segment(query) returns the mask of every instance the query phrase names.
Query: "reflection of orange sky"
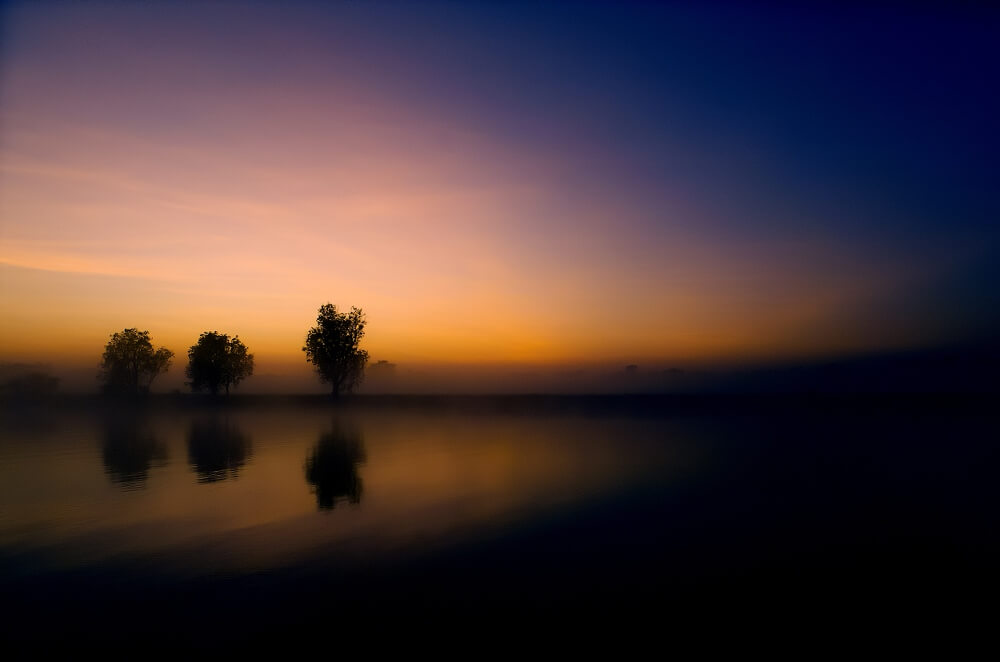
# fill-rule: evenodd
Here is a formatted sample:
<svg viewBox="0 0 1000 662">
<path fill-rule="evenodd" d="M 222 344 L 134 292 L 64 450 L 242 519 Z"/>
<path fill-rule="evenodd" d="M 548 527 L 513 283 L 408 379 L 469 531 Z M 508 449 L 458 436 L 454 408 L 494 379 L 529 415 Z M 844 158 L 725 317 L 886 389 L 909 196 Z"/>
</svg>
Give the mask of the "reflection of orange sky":
<svg viewBox="0 0 1000 662">
<path fill-rule="evenodd" d="M 441 542 L 510 523 L 600 495 L 646 476 L 660 481 L 692 471 L 703 461 L 691 433 L 675 426 L 617 419 L 425 415 L 396 412 L 331 421 L 328 410 L 275 409 L 245 413 L 225 418 L 251 440 L 252 452 L 233 477 L 209 484 L 197 482 L 185 447 L 192 416 L 170 411 L 140 422 L 140 427 L 167 447 L 166 460 L 151 467 L 143 489 L 129 491 L 109 480 L 101 461 L 102 429 L 100 421 L 88 417 L 53 419 L 53 427 L 36 439 L 47 451 L 21 456 L 16 469 L 0 464 L 0 495 L 5 503 L 16 506 L 0 527 L 0 541 L 9 548 L 53 553 L 64 563 L 80 564 L 123 553 L 188 553 L 197 570 L 212 571 L 214 566 L 258 568 L 287 564 L 322 549 L 337 551 L 359 539 L 369 551 Z M 363 489 L 359 506 L 338 502 L 331 511 L 320 513 L 303 473 L 303 463 L 319 437 L 339 427 L 358 433 L 367 459 L 358 467 Z M 17 454 L 24 439 L 1 439 L 5 452 Z"/>
</svg>

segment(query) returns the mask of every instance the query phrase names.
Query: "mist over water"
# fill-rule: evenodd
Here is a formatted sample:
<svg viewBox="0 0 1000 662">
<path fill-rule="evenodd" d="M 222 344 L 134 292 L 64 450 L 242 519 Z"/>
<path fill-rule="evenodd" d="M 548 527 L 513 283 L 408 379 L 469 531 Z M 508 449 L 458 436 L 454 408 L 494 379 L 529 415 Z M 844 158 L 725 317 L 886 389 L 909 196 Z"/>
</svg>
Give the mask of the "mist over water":
<svg viewBox="0 0 1000 662">
<path fill-rule="evenodd" d="M 963 343 L 795 360 L 719 360 L 707 362 L 651 360 L 550 364 L 450 364 L 391 362 L 383 359 L 372 359 L 357 390 L 361 395 L 556 394 L 729 393 L 763 392 L 786 393 L 994 393 L 994 375 L 1000 372 L 1000 350 L 986 337 Z M 22 389 L 28 397 L 39 392 L 75 394 L 96 393 L 99 387 L 95 364 L 47 362 L 0 362 L 0 391 L 15 395 Z M 329 389 L 306 363 L 263 359 L 254 375 L 242 382 L 235 392 L 256 395 L 281 394 L 327 394 Z M 188 392 L 182 361 L 157 378 L 152 391 L 163 395 Z"/>
</svg>

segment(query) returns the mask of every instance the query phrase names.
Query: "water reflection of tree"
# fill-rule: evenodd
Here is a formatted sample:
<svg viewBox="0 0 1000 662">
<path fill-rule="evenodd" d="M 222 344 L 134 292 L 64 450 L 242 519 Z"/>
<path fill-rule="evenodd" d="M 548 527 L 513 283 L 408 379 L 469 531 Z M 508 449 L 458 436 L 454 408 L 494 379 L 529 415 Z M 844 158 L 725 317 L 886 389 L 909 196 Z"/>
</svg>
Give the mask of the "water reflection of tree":
<svg viewBox="0 0 1000 662">
<path fill-rule="evenodd" d="M 153 465 L 162 466 L 167 461 L 167 449 L 164 443 L 152 434 L 144 420 L 134 417 L 119 417 L 107 420 L 105 424 L 102 454 L 105 471 L 111 481 L 127 489 L 144 488 L 150 469 Z"/>
<path fill-rule="evenodd" d="M 358 466 L 366 460 L 366 456 L 360 432 L 335 425 L 332 431 L 321 436 L 307 458 L 305 465 L 305 476 L 316 495 L 318 508 L 324 510 L 333 509 L 338 500 L 346 500 L 353 504 L 359 504 L 363 489 L 362 480 L 358 473 Z"/>
<path fill-rule="evenodd" d="M 198 475 L 199 482 L 214 482 L 237 477 L 240 468 L 245 464 L 252 454 L 250 439 L 239 427 L 227 419 L 221 417 L 192 421 L 188 437 L 188 458 L 192 467 Z"/>
</svg>

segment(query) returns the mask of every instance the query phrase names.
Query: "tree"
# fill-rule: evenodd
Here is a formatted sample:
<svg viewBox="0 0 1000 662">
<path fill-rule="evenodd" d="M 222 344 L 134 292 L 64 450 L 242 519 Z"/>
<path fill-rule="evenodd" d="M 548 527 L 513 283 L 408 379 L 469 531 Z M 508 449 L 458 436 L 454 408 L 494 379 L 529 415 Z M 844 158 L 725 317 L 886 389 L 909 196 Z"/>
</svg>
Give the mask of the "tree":
<svg viewBox="0 0 1000 662">
<path fill-rule="evenodd" d="M 152 382 L 158 375 L 167 371 L 174 353 L 163 346 L 154 351 L 148 331 L 139 331 L 135 328 L 127 328 L 120 332 L 113 333 L 105 348 L 98 378 L 102 381 L 104 392 L 131 395 L 137 395 L 148 392 Z"/>
<path fill-rule="evenodd" d="M 226 334 L 211 331 L 201 333 L 197 343 L 188 350 L 189 363 L 186 369 L 186 375 L 191 381 L 187 383 L 194 391 L 207 390 L 213 395 L 217 395 L 223 388 L 228 396 L 231 387 L 235 387 L 244 379 L 252 375 L 254 366 L 254 356 L 247 352 L 247 348 L 237 336 L 231 338 Z"/>
<path fill-rule="evenodd" d="M 368 360 L 368 351 L 358 349 L 359 341 L 363 338 L 366 321 L 361 309 L 354 307 L 347 313 L 339 313 L 334 305 L 327 303 L 320 307 L 317 319 L 317 326 L 311 328 L 308 332 L 303 350 L 306 354 L 307 360 L 313 363 L 321 380 L 331 385 L 333 397 L 337 397 L 342 392 L 349 392 L 363 380 L 365 366 Z"/>
</svg>

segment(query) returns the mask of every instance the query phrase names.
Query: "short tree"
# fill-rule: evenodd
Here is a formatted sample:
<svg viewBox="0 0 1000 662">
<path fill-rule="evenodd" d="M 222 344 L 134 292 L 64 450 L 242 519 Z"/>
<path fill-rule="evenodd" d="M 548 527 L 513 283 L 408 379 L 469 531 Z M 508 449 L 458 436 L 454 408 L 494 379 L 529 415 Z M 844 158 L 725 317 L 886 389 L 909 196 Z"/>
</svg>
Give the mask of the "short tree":
<svg viewBox="0 0 1000 662">
<path fill-rule="evenodd" d="M 154 350 L 148 331 L 139 331 L 135 328 L 127 328 L 122 331 L 114 333 L 105 348 L 98 377 L 105 392 L 128 395 L 136 395 L 147 392 L 155 378 L 168 370 L 174 353 L 164 347 Z"/>
<path fill-rule="evenodd" d="M 186 369 L 186 376 L 190 379 L 188 383 L 193 391 L 207 390 L 215 396 L 222 390 L 228 395 L 231 387 L 235 387 L 244 379 L 252 375 L 254 366 L 254 356 L 248 353 L 247 348 L 237 336 L 232 337 L 213 331 L 201 333 L 197 343 L 188 350 L 189 363 Z"/>
<path fill-rule="evenodd" d="M 327 303 L 320 307 L 317 318 L 317 325 L 308 331 L 303 349 L 309 362 L 313 363 L 321 380 L 331 385 L 332 393 L 335 398 L 343 392 L 349 392 L 362 381 L 369 352 L 358 348 L 359 342 L 363 338 L 366 321 L 361 309 L 354 307 L 348 313 L 339 313 L 334 305 Z"/>
</svg>

